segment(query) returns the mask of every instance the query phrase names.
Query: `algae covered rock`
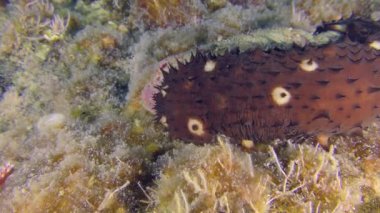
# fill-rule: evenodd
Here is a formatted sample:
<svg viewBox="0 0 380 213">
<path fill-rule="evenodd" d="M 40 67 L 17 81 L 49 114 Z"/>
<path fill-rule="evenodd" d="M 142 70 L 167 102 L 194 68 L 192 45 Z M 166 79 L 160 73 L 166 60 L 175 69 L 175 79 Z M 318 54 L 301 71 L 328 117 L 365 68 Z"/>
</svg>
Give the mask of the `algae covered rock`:
<svg viewBox="0 0 380 213">
<path fill-rule="evenodd" d="M 361 188 L 364 184 L 363 178 L 360 171 L 346 158 L 341 156 L 335 155 L 333 146 L 328 152 L 321 148 L 309 145 L 291 145 L 290 143 L 286 149 L 277 154 L 271 147 L 270 150 L 272 157 L 272 164 L 276 169 L 272 170 L 275 178 L 273 179 L 276 186 L 271 199 L 271 208 L 277 212 L 298 212 L 307 211 L 307 209 L 312 209 L 316 212 L 329 212 L 333 211 L 344 212 L 350 212 L 355 210 L 356 206 L 361 203 L 362 195 Z"/>
<path fill-rule="evenodd" d="M 149 210 L 160 212 L 202 211 L 247 212 L 312 211 L 316 212 L 353 211 L 355 206 L 368 212 L 377 210 L 379 191 L 378 156 L 372 153 L 356 164 L 356 157 L 344 153 L 356 153 L 367 152 L 368 148 L 347 151 L 338 146 L 330 152 L 308 145 L 277 147 L 249 154 L 229 144 L 227 138 L 219 137 L 220 144 L 201 147 L 169 139 L 162 126 L 153 124 L 154 117 L 141 106 L 141 90 L 162 64 L 170 65 L 169 59 L 179 58 L 196 49 L 221 53 L 235 47 L 245 50 L 251 48 L 290 48 L 294 43 L 302 47 L 307 44 L 322 45 L 339 38 L 336 34 L 330 32 L 316 36 L 302 29 L 312 29 L 322 19 L 334 19 L 337 11 L 318 9 L 307 9 L 308 5 L 316 6 L 316 1 L 232 0 L 153 1 L 81 0 L 75 1 L 63 0 L 16 0 L 0 2 L 0 164 L 11 163 L 15 169 L 0 188 L 0 212 L 143 212 Z M 351 1 L 322 1 L 346 15 L 363 5 Z M 380 10 L 370 6 L 368 11 Z M 318 15 L 321 10 L 327 14 Z"/>
<path fill-rule="evenodd" d="M 212 212 L 216 211 L 239 212 L 306 212 L 310 210 L 314 212 L 352 212 L 362 204 L 362 200 L 365 193 L 362 188 L 367 185 L 360 171 L 347 156 L 335 155 L 333 146 L 329 151 L 308 144 L 298 145 L 288 144 L 287 148 L 279 152 L 270 146 L 265 154 L 258 152 L 250 154 L 245 153 L 230 145 L 225 137 L 218 136 L 219 144 L 215 146 L 196 147 L 192 145 L 186 145 L 176 150 L 171 154 L 162 159 L 161 163 L 160 176 L 149 197 L 150 202 L 155 212 L 164 212 L 175 209 L 179 212 L 197 211 Z"/>
<path fill-rule="evenodd" d="M 241 152 L 220 137 L 220 144 L 216 146 L 195 147 L 194 145 L 189 145 L 180 150 L 174 152 L 173 157 L 167 157 L 166 162 L 160 173 L 160 179 L 156 182 L 157 186 L 151 195 L 153 199 L 154 211 L 163 212 L 174 210 L 178 212 L 216 212 L 220 211 L 225 212 L 235 212 L 239 211 L 254 212 L 266 212 L 269 208 L 268 202 L 270 197 L 270 176 L 261 168 L 254 167 L 251 156 L 247 153 Z"/>
</svg>

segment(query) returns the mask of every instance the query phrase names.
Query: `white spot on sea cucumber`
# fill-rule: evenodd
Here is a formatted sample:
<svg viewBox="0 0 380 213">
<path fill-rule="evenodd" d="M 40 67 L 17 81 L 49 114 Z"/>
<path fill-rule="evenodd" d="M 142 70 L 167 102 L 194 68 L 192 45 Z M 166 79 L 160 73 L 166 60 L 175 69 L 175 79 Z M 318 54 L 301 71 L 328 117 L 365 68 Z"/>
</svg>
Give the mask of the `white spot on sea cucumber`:
<svg viewBox="0 0 380 213">
<path fill-rule="evenodd" d="M 374 40 L 376 41 L 371 42 L 369 45 L 370 47 L 376 50 L 380 50 L 380 41 Z"/>
<path fill-rule="evenodd" d="M 214 70 L 216 66 L 216 62 L 212 60 L 208 60 L 205 64 L 204 69 L 205 72 L 210 72 L 214 71 Z"/>
<path fill-rule="evenodd" d="M 203 123 L 198 119 L 193 118 L 189 118 L 187 125 L 188 129 L 189 130 L 191 134 L 198 136 L 203 136 L 205 133 Z"/>
<path fill-rule="evenodd" d="M 310 59 L 305 59 L 301 61 L 299 65 L 302 70 L 307 72 L 311 72 L 315 71 L 318 67 L 318 65 L 314 60 Z"/>
<path fill-rule="evenodd" d="M 331 26 L 333 30 L 335 30 L 339 32 L 346 32 L 347 28 L 347 25 L 341 24 L 336 24 Z"/>
<path fill-rule="evenodd" d="M 166 116 L 162 116 L 159 121 L 159 122 L 165 126 L 166 127 L 168 127 L 167 120 Z"/>
<path fill-rule="evenodd" d="M 273 101 L 278 105 L 281 106 L 286 104 L 289 103 L 290 99 L 291 99 L 291 95 L 285 88 L 281 87 L 277 87 L 273 89 L 271 94 L 272 96 Z"/>
</svg>

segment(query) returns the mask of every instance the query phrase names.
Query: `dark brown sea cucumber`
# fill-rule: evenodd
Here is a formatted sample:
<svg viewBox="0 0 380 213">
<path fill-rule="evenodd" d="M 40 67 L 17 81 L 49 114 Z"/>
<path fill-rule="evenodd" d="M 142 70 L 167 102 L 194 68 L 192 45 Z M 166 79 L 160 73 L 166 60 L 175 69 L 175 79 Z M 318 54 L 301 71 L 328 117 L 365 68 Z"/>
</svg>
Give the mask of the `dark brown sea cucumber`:
<svg viewBox="0 0 380 213">
<path fill-rule="evenodd" d="M 199 144 L 211 142 L 216 134 L 221 133 L 233 138 L 238 143 L 244 143 L 248 141 L 263 142 L 278 138 L 283 139 L 291 138 L 303 135 L 315 135 L 322 134 L 327 135 L 348 133 L 366 126 L 380 116 L 380 28 L 378 23 L 359 19 L 352 18 L 334 23 L 325 24 L 317 29 L 317 33 L 329 30 L 339 31 L 343 34 L 341 41 L 318 47 L 308 46 L 304 48 L 295 47 L 289 50 L 272 49 L 267 51 L 256 49 L 241 53 L 236 52 L 226 53 L 222 56 L 196 53 L 187 64 L 179 63 L 178 69 L 170 68 L 168 72 L 163 71 L 164 79 L 162 85 L 158 88 L 160 92 L 155 95 L 157 120 L 167 126 L 170 136 Z"/>
</svg>

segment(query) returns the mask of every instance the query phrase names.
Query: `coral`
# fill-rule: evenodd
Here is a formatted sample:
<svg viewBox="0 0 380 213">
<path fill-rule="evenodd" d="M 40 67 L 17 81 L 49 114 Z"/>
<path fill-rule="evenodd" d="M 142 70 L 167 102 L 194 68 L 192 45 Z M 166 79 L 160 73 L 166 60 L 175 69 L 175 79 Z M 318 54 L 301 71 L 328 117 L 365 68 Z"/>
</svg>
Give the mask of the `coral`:
<svg viewBox="0 0 380 213">
<path fill-rule="evenodd" d="M 252 212 L 266 212 L 269 208 L 268 202 L 269 198 L 270 178 L 266 172 L 259 168 L 254 167 L 251 156 L 247 153 L 243 153 L 224 141 L 227 139 L 219 137 L 219 146 L 213 146 L 196 147 L 189 145 L 174 153 L 172 157 L 167 156 L 166 163 L 161 170 L 160 175 L 160 179 L 156 182 L 157 186 L 149 196 L 151 204 L 154 206 L 153 211 L 158 212 L 165 212 L 170 210 L 174 210 L 178 212 L 235 212 L 239 211 Z"/>
</svg>

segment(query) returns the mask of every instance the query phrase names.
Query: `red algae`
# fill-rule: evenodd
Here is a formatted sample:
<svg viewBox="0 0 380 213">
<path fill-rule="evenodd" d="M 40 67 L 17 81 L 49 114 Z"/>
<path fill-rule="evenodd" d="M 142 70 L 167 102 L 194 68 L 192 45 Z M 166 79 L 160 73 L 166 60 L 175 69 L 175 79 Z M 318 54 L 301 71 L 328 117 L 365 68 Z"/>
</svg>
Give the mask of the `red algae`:
<svg viewBox="0 0 380 213">
<path fill-rule="evenodd" d="M 4 165 L 0 170 L 0 186 L 4 184 L 7 178 L 11 175 L 14 170 L 14 166 L 11 164 L 8 163 Z"/>
</svg>

